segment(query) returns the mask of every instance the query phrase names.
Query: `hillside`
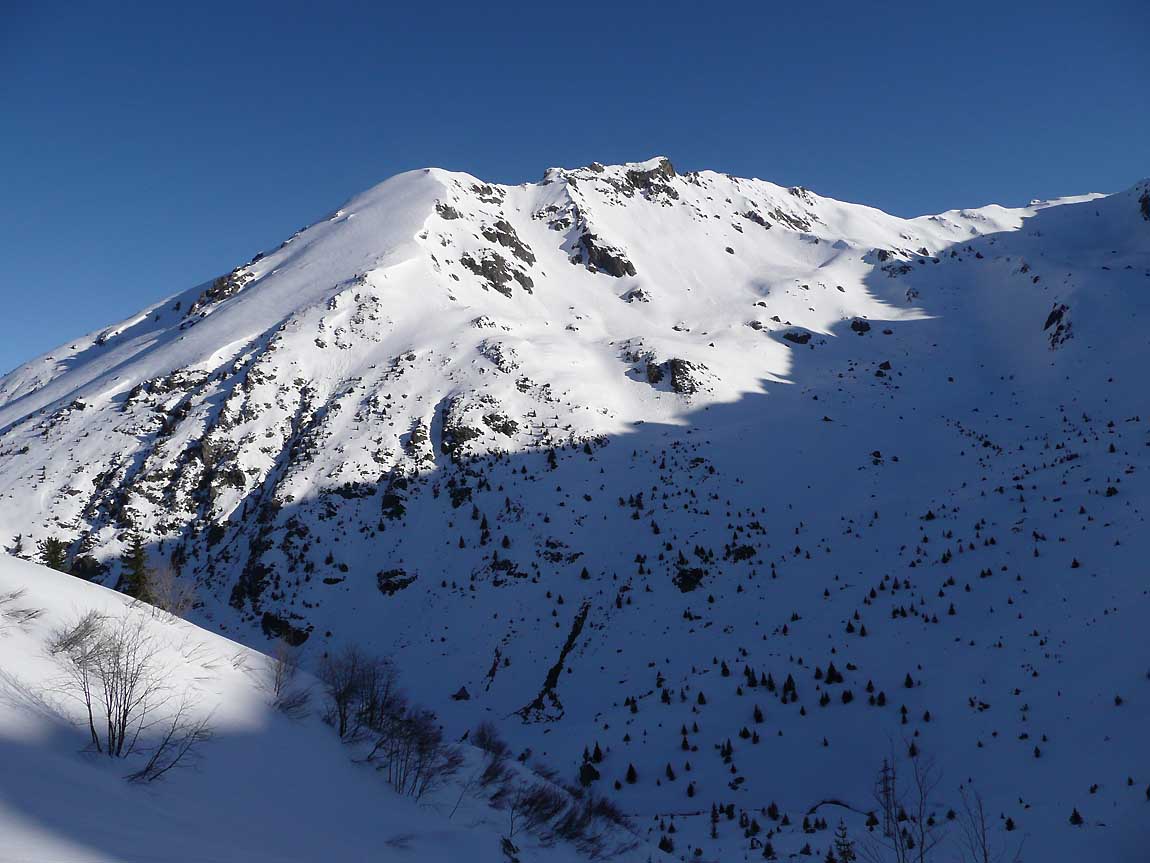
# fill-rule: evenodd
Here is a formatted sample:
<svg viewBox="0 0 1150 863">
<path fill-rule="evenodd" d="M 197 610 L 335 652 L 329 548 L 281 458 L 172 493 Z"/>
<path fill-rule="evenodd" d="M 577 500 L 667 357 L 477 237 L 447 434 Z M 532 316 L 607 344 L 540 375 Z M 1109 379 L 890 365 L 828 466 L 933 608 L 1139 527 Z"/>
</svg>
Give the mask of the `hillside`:
<svg viewBox="0 0 1150 863">
<path fill-rule="evenodd" d="M 323 686 L 302 674 L 291 686 L 313 694 L 312 710 L 287 713 L 275 706 L 275 660 L 107 590 L 36 565 L 0 557 L 0 797 L 0 861 L 85 861 L 163 861 L 169 863 L 242 860 L 276 862 L 331 860 L 507 861 L 500 839 L 508 833 L 508 815 L 487 805 L 478 787 L 463 787 L 482 764 L 482 752 L 463 746 L 465 762 L 458 774 L 417 801 L 396 794 L 368 766 L 357 764 L 319 717 Z M 113 759 L 87 745 L 82 703 L 68 686 L 67 662 L 49 649 L 60 633 L 87 613 L 140 626 L 148 654 L 160 675 L 135 756 Z M 124 779 L 144 766 L 180 700 L 187 695 L 191 720 L 207 722 L 210 735 L 157 781 Z M 543 847 L 522 830 L 515 836 L 524 860 L 571 861 L 586 859 L 563 841 Z"/>
<path fill-rule="evenodd" d="M 637 164 L 549 170 L 539 182 L 506 187 L 434 168 L 391 178 L 252 262 L 31 362 L 0 380 L 0 545 L 28 559 L 46 538 L 65 540 L 74 568 L 110 587 L 133 535 L 199 589 L 195 622 L 267 650 L 277 638 L 299 645 L 308 664 L 350 642 L 393 655 L 412 697 L 436 710 L 454 738 L 484 719 L 573 782 L 598 743 L 590 787 L 613 798 L 653 845 L 674 824 L 672 857 L 729 861 L 828 849 L 839 818 L 861 841 L 883 756 L 933 758 L 940 778 L 927 808 L 955 840 L 964 782 L 984 796 L 1000 841 L 1036 860 L 1137 859 L 1150 839 L 1150 751 L 1143 730 L 1150 706 L 1146 510 L 1150 404 L 1141 374 L 1150 354 L 1150 185 L 1011 208 L 992 206 L 906 220 L 794 188 L 703 171 L 681 175 L 660 157 Z M 730 805 L 711 834 L 711 804 Z"/>
</svg>

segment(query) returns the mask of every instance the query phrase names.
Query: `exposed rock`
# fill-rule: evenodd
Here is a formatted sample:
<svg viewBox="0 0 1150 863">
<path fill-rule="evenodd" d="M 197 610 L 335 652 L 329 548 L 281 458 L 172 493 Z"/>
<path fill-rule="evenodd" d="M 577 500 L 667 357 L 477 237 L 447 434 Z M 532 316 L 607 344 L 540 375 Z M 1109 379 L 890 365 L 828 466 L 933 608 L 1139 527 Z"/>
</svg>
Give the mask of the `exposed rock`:
<svg viewBox="0 0 1150 863">
<path fill-rule="evenodd" d="M 604 243 L 591 233 L 587 232 L 581 235 L 578 245 L 583 249 L 585 265 L 592 271 L 601 271 L 617 278 L 636 275 L 636 270 L 633 264 L 627 259 L 622 251 Z"/>
<path fill-rule="evenodd" d="M 755 209 L 750 209 L 740 215 L 744 218 L 767 229 L 771 229 L 771 224 L 759 213 Z"/>
<path fill-rule="evenodd" d="M 540 691 L 530 703 L 516 711 L 524 721 L 552 720 L 562 717 L 564 711 L 556 690 L 568 655 L 573 649 L 585 625 L 590 609 L 590 602 L 585 602 L 576 614 L 570 630 L 557 660 L 549 670 Z"/>
<path fill-rule="evenodd" d="M 264 634 L 270 639 L 279 639 L 293 647 L 301 645 L 308 640 L 310 633 L 310 626 L 306 629 L 294 626 L 286 620 L 270 612 L 266 612 L 262 615 L 261 628 Z"/>
<path fill-rule="evenodd" d="M 453 220 L 461 218 L 461 213 L 451 206 L 438 202 L 436 204 L 436 211 L 439 216 L 446 220 Z"/>
<path fill-rule="evenodd" d="M 239 293 L 255 276 L 244 268 L 237 268 L 227 275 L 219 277 L 212 282 L 211 286 L 191 303 L 185 317 L 189 317 L 209 306 L 217 304 Z"/>
<path fill-rule="evenodd" d="M 527 293 L 532 293 L 533 280 L 518 268 L 510 266 L 506 259 L 492 250 L 479 251 L 480 259 L 478 260 L 469 253 L 462 254 L 460 261 L 462 265 L 477 275 L 486 280 L 488 286 L 508 297 L 512 297 L 511 281 L 515 279 Z"/>
<path fill-rule="evenodd" d="M 518 431 L 518 423 L 505 415 L 498 413 L 491 413 L 483 415 L 483 420 L 486 425 L 493 430 L 508 437 L 513 437 Z"/>
<path fill-rule="evenodd" d="M 471 191 L 475 193 L 481 202 L 491 204 L 501 204 L 506 194 L 503 189 L 486 184 L 476 184 L 471 186 Z"/>
<path fill-rule="evenodd" d="M 377 577 L 377 585 L 380 592 L 387 596 L 393 595 L 399 591 L 404 589 L 416 581 L 416 575 L 410 575 L 404 570 L 399 568 L 378 572 Z"/>
<path fill-rule="evenodd" d="M 702 387 L 698 374 L 700 372 L 705 371 L 705 367 L 679 358 L 672 358 L 667 363 L 670 374 L 672 390 L 682 395 L 692 395 Z"/>
<path fill-rule="evenodd" d="M 797 214 L 788 212 L 777 207 L 769 211 L 769 215 L 777 222 L 797 231 L 806 232 L 810 231 L 812 224 L 811 220 Z"/>
<path fill-rule="evenodd" d="M 870 323 L 864 319 L 855 317 L 852 321 L 850 326 L 851 330 L 861 335 L 870 331 L 871 327 Z"/>
<path fill-rule="evenodd" d="M 1072 337 L 1072 327 L 1068 312 L 1069 308 L 1066 304 L 1056 303 L 1046 319 L 1043 329 L 1050 332 L 1048 336 L 1051 349 L 1055 349 Z"/>
<path fill-rule="evenodd" d="M 487 340 L 479 345 L 478 352 L 487 359 L 501 372 L 508 373 L 513 372 L 519 368 L 518 358 L 515 351 L 512 347 L 493 341 Z"/>
<path fill-rule="evenodd" d="M 627 170 L 626 178 L 631 185 L 649 199 L 662 194 L 676 200 L 680 197 L 669 181 L 677 175 L 670 161 L 663 157 L 654 168 L 647 170 Z"/>
<path fill-rule="evenodd" d="M 510 249 L 512 254 L 517 258 L 529 265 L 533 265 L 537 259 L 527 245 L 522 242 L 511 225 L 505 220 L 501 219 L 488 226 L 481 227 L 481 233 L 488 241 L 497 243 Z"/>
<path fill-rule="evenodd" d="M 1058 304 L 1056 303 L 1046 319 L 1043 327 L 1044 331 L 1050 329 L 1050 327 L 1061 322 L 1068 307 L 1064 304 Z"/>
<path fill-rule="evenodd" d="M 783 333 L 782 338 L 793 343 L 804 345 L 810 341 L 812 333 L 793 330 Z"/>
</svg>

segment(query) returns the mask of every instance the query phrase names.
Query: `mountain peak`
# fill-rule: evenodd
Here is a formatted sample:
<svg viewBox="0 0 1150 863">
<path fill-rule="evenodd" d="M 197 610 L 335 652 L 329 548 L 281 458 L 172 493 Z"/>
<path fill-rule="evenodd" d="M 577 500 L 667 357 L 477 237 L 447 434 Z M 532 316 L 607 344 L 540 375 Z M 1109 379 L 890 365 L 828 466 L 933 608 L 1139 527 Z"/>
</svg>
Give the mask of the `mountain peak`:
<svg viewBox="0 0 1150 863">
<path fill-rule="evenodd" d="M 1070 846 L 1079 859 L 1125 858 L 1118 831 L 1068 830 L 1067 813 L 1088 801 L 1111 824 L 1141 816 L 1127 778 L 1150 702 L 1139 688 L 1138 630 L 1147 599 L 1141 573 L 1150 448 L 1145 447 L 1145 319 L 1150 316 L 1150 194 L 1075 197 L 1023 208 L 981 207 L 907 220 L 791 187 L 704 171 L 679 175 L 664 156 L 640 162 L 550 170 L 541 182 L 508 186 L 433 167 L 390 177 L 267 254 L 32 362 L 0 381 L 0 547 L 28 559 L 50 538 L 76 572 L 111 587 L 121 582 L 125 550 L 137 546 L 199 587 L 199 621 L 259 645 L 282 639 L 322 656 L 351 642 L 394 656 L 417 702 L 434 707 L 456 740 L 481 719 L 504 716 L 512 748 L 555 763 L 558 776 L 676 825 L 676 842 L 717 849 L 716 860 L 762 855 L 763 827 L 781 854 L 800 854 L 821 828 L 800 823 L 817 800 L 850 800 L 851 831 L 867 836 L 864 809 L 889 739 L 902 734 L 946 772 L 937 811 L 961 810 L 961 782 L 978 775 L 991 811 L 1010 813 L 1046 860 Z M 744 807 L 740 827 L 715 840 L 703 800 Z M 1067 714 L 1066 692 L 1091 709 Z M 788 822 L 760 808 L 775 797 Z"/>
</svg>

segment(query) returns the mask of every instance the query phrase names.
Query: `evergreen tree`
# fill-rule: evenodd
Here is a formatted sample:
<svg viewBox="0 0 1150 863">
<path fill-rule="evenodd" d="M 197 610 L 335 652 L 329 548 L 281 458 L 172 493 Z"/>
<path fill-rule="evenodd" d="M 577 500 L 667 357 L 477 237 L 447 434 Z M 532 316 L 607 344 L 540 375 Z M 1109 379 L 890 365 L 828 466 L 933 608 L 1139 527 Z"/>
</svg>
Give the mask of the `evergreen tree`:
<svg viewBox="0 0 1150 863">
<path fill-rule="evenodd" d="M 600 773 L 589 761 L 585 761 L 580 767 L 579 776 L 579 782 L 583 787 L 587 787 L 600 778 Z"/>
<path fill-rule="evenodd" d="M 49 537 L 39 543 L 38 548 L 41 563 L 49 568 L 62 572 L 68 572 L 67 557 L 67 546 L 61 539 L 54 537 Z"/>
<path fill-rule="evenodd" d="M 848 836 L 845 823 L 840 819 L 834 835 L 834 851 L 839 863 L 853 863 L 857 858 L 853 842 Z"/>
<path fill-rule="evenodd" d="M 128 546 L 121 558 L 121 574 L 118 589 L 131 596 L 146 601 L 147 580 L 150 574 L 147 559 L 147 555 L 142 538 L 138 532 L 133 531 L 129 540 Z"/>
</svg>

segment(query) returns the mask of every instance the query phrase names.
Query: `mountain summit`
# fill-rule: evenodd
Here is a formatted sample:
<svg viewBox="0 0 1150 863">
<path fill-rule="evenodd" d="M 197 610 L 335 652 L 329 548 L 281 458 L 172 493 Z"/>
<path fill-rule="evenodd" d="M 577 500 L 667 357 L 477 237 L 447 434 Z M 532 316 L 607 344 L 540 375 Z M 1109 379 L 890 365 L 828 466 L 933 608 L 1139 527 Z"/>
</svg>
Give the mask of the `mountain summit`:
<svg viewBox="0 0 1150 863">
<path fill-rule="evenodd" d="M 972 781 L 1041 859 L 1135 859 L 1134 820 L 1146 817 L 1147 750 L 1140 721 L 1150 710 L 1141 621 L 1150 610 L 1144 574 L 1150 403 L 1141 373 L 1150 357 L 1150 182 L 1125 191 L 903 219 L 796 188 L 707 171 L 680 173 L 662 156 L 643 162 L 548 170 L 540 181 L 509 187 L 434 168 L 393 176 L 251 262 L 20 367 L 0 382 L 0 546 L 29 559 L 45 539 L 63 540 L 73 569 L 113 587 L 133 541 L 199 587 L 198 621 L 255 643 L 280 637 L 317 654 L 351 640 L 392 652 L 413 691 L 459 733 L 481 718 L 499 718 L 513 742 L 610 795 L 656 840 L 674 813 L 680 837 L 722 860 L 829 847 L 825 818 L 865 832 L 875 771 L 890 753 L 929 752 L 942 777 L 930 805 L 942 824 Z M 606 752 L 588 774 L 583 749 Z"/>
</svg>

